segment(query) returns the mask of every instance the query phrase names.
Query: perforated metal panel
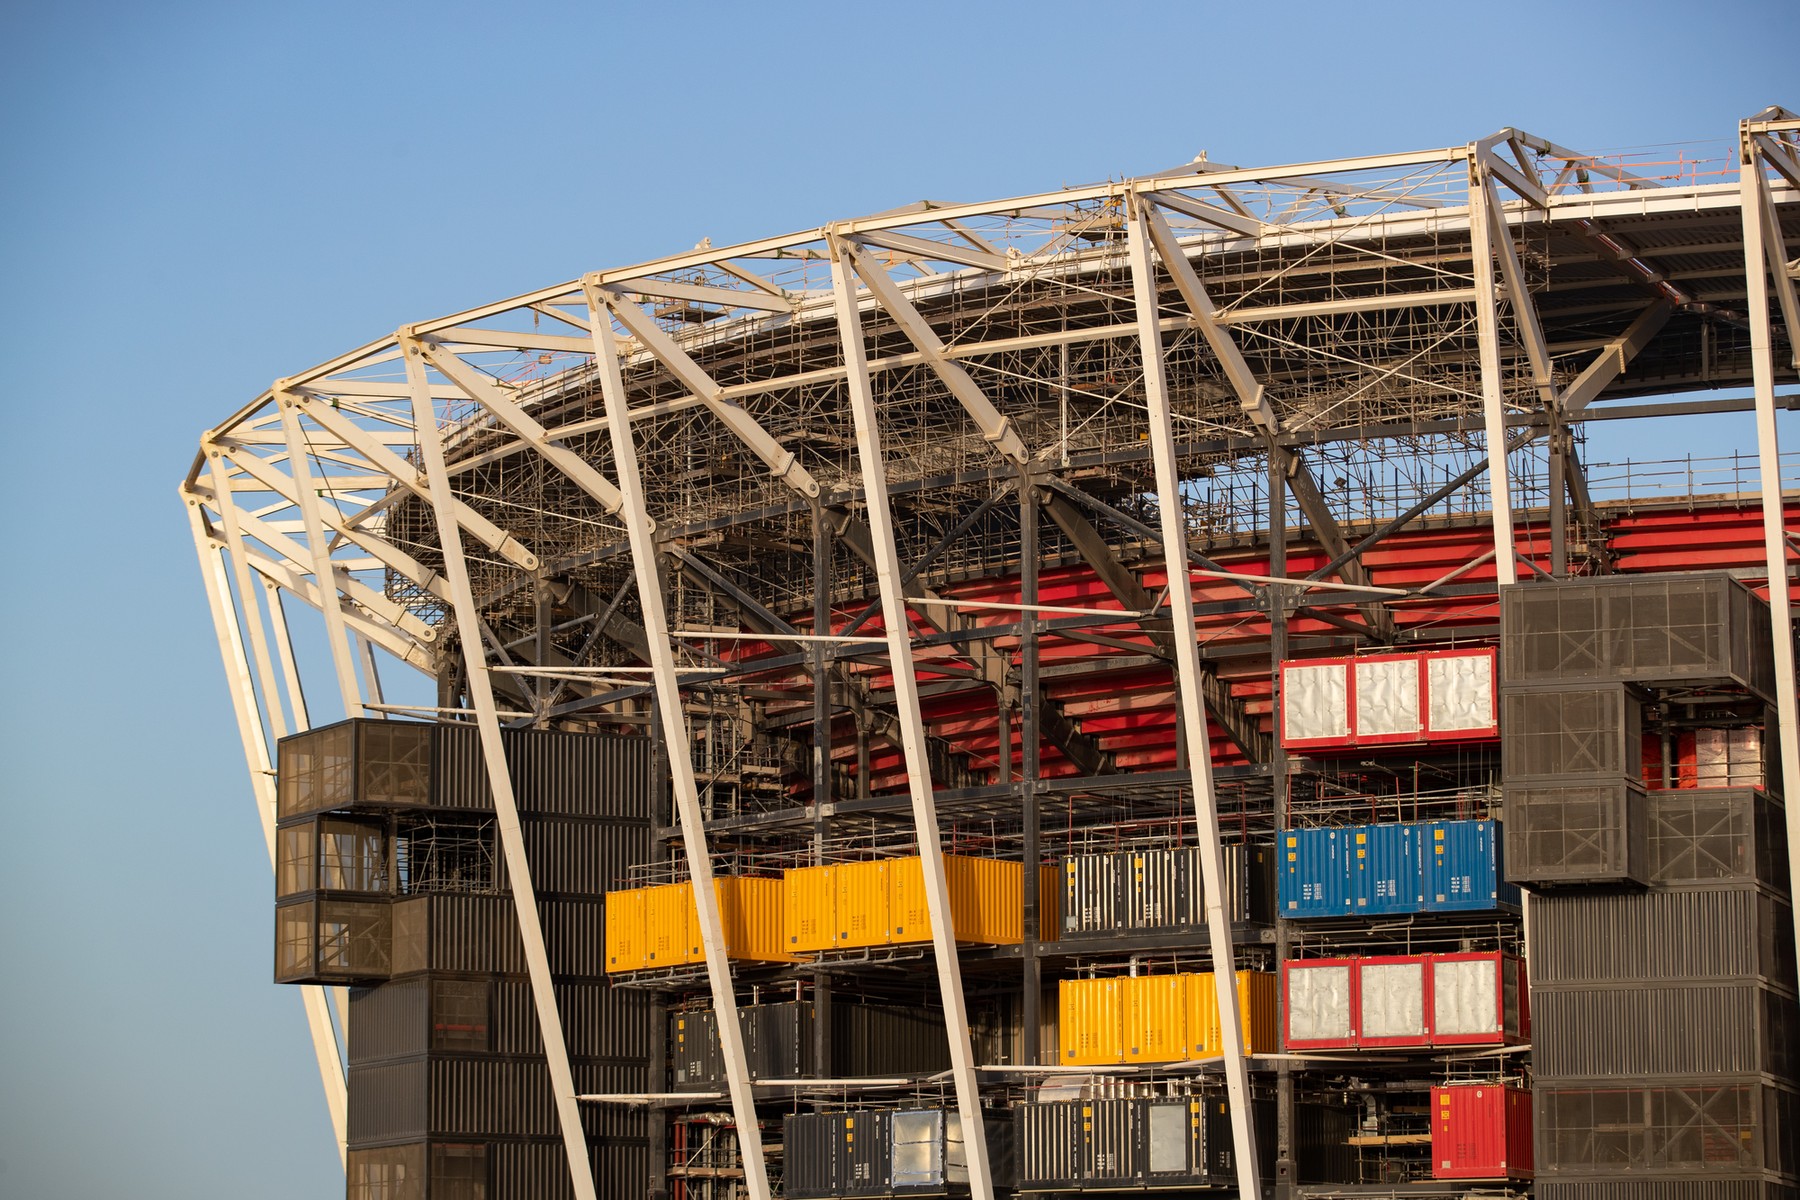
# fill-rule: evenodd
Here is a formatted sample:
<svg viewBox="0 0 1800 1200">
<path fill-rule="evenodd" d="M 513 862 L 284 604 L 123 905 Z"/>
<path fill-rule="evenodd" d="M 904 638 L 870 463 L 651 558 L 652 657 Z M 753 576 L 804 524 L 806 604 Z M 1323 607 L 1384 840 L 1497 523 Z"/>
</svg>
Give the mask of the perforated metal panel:
<svg viewBox="0 0 1800 1200">
<path fill-rule="evenodd" d="M 1648 876 L 1646 800 L 1642 784 L 1621 779 L 1607 782 L 1506 786 L 1505 853 L 1507 877 L 1512 882 L 1543 886 L 1604 883 L 1644 883 Z"/>
</svg>

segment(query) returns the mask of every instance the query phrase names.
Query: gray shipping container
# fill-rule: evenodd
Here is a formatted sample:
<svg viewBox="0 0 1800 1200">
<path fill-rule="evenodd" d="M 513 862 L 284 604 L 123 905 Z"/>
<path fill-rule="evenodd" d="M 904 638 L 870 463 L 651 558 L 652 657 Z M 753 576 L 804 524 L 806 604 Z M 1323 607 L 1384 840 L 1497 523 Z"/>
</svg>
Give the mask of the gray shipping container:
<svg viewBox="0 0 1800 1200">
<path fill-rule="evenodd" d="M 1663 984 L 1623 983 L 1597 987 L 1538 989 L 1533 992 L 1533 1069 L 1540 1081 L 1652 1076 L 1762 1073 L 1793 1078 L 1798 1068 L 1796 1039 L 1800 1037 L 1800 1013 L 1793 1000 L 1758 983 L 1683 983 Z"/>
<path fill-rule="evenodd" d="M 1619 778 L 1505 785 L 1505 869 L 1509 882 L 1539 886 L 1645 883 L 1649 874 L 1648 835 L 1645 790 L 1636 780 Z"/>
<path fill-rule="evenodd" d="M 1648 792 L 1648 837 L 1649 881 L 1654 885 L 1760 883 L 1786 894 L 1788 881 L 1786 824 L 1782 807 L 1762 791 L 1745 788 L 1726 789 L 1667 789 Z"/>
<path fill-rule="evenodd" d="M 1726 573 L 1725 572 L 1617 576 L 1554 582 L 1534 581 L 1500 589 L 1504 679 L 1512 683 L 1582 679 L 1680 683 L 1733 682 L 1767 697 L 1773 694 L 1771 615 L 1767 604 Z"/>
<path fill-rule="evenodd" d="M 1062 921 L 1064 935 L 1114 931 L 1121 927 L 1119 908 L 1123 888 L 1120 873 L 1121 860 L 1118 854 L 1109 852 L 1069 856 L 1062 861 L 1063 884 Z"/>
<path fill-rule="evenodd" d="M 1538 896 L 1532 903 L 1530 954 L 1533 987 L 1614 983 L 1653 984 L 1666 981 L 1766 981 L 1791 990 L 1795 986 L 1792 909 L 1787 902 L 1755 887 L 1738 887 L 1701 890 L 1656 891 L 1640 894 L 1559 894 Z"/>
<path fill-rule="evenodd" d="M 1760 1077 L 1690 1077 L 1672 1079 L 1567 1083 L 1538 1082 L 1534 1090 L 1535 1166 L 1537 1183 L 1613 1178 L 1621 1174 L 1732 1176 L 1766 1172 L 1792 1177 L 1800 1168 L 1800 1093 Z"/>
<path fill-rule="evenodd" d="M 1501 751 L 1503 775 L 1508 782 L 1531 780 L 1570 782 L 1572 777 L 1639 779 L 1642 774 L 1642 695 L 1622 684 L 1521 688 L 1508 685 L 1501 696 Z"/>
<path fill-rule="evenodd" d="M 1757 1175 L 1740 1178 L 1722 1178 L 1710 1172 L 1703 1177 L 1648 1179 L 1632 1172 L 1601 1180 L 1582 1182 L 1537 1182 L 1533 1191 L 1538 1200 L 1800 1200 L 1800 1186 L 1790 1182 L 1780 1182 Z"/>
<path fill-rule="evenodd" d="M 815 1008 L 809 1001 L 789 1001 L 739 1008 L 751 1077 L 762 1080 L 832 1077 L 869 1077 L 934 1074 L 949 1067 L 948 1041 L 941 1013 L 843 1002 L 831 1005 L 833 1066 L 826 1072 L 817 1071 L 815 1055 Z M 709 1091 L 724 1086 L 726 1078 L 714 1011 L 688 1008 L 668 1015 L 668 1038 L 672 1086 L 679 1091 Z"/>
</svg>

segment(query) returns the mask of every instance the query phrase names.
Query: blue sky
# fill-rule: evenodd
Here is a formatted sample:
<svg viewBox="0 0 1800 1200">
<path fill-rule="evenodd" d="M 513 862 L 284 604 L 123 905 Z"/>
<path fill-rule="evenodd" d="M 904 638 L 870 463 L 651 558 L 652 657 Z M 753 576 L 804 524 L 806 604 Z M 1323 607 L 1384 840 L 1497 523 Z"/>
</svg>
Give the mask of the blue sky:
<svg viewBox="0 0 1800 1200">
<path fill-rule="evenodd" d="M 1800 106 L 1800 7 L 1788 3 L 1180 5 L 1117 3 L 712 4 L 675 5 L 11 4 L 0 10 L 0 122 L 6 222 L 0 236 L 0 324 L 12 414 L 3 489 L 9 557 L 0 584 L 7 643 L 0 735 L 7 856 L 0 880 L 6 1021 L 0 1024 L 0 1198 L 342 1195 L 296 992 L 270 984 L 270 882 L 176 487 L 203 429 L 282 377 L 397 327 L 599 268 L 931 199 L 980 199 L 1168 167 L 1206 148 L 1215 160 L 1269 163 L 1464 142 L 1510 123 L 1584 150 L 1730 140 L 1738 119 L 1776 101 Z"/>
</svg>

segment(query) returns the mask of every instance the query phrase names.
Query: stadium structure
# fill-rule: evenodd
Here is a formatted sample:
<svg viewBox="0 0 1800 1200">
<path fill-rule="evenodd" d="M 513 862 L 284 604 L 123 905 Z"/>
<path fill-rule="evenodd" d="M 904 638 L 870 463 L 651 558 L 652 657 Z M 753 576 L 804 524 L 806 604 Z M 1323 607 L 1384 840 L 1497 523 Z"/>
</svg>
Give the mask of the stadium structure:
<svg viewBox="0 0 1800 1200">
<path fill-rule="evenodd" d="M 1510 127 L 1460 146 L 1253 169 L 1200 160 L 1142 177 L 984 203 L 933 203 L 607 271 L 415 325 L 284 379 L 209 430 L 182 485 L 275 879 L 274 977 L 300 988 L 351 1199 L 673 1196 L 679 1200 L 1099 1193 L 1772 1200 L 1800 1194 L 1800 1040 L 1790 885 L 1799 838 L 1779 785 L 1800 775 L 1790 583 L 1798 509 L 1777 443 L 1778 380 L 1800 368 L 1800 116 L 1774 107 L 1741 122 L 1729 156 L 1585 154 Z M 1735 460 L 1610 467 L 1586 451 L 1594 423 L 1754 412 L 1757 444 Z M 404 694 L 393 689 L 402 666 L 435 683 Z M 317 613 L 321 635 L 291 636 L 295 613 Z"/>
</svg>

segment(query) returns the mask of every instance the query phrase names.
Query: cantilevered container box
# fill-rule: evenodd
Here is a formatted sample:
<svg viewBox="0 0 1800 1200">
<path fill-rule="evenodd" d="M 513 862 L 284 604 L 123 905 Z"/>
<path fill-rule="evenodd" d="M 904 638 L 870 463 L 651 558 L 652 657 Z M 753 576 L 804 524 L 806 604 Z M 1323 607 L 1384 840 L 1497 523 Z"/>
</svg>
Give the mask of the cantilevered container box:
<svg viewBox="0 0 1800 1200">
<path fill-rule="evenodd" d="M 1435 1180 L 1529 1180 L 1534 1172 L 1530 1092 L 1498 1084 L 1433 1087 L 1431 1103 L 1432 1171 Z"/>
<path fill-rule="evenodd" d="M 1326 750 L 1377 746 L 1490 740 L 1497 736 L 1495 651 L 1485 649 L 1439 650 L 1403 654 L 1285 661 L 1281 667 L 1280 735 L 1284 746 L 1291 749 Z"/>
</svg>

